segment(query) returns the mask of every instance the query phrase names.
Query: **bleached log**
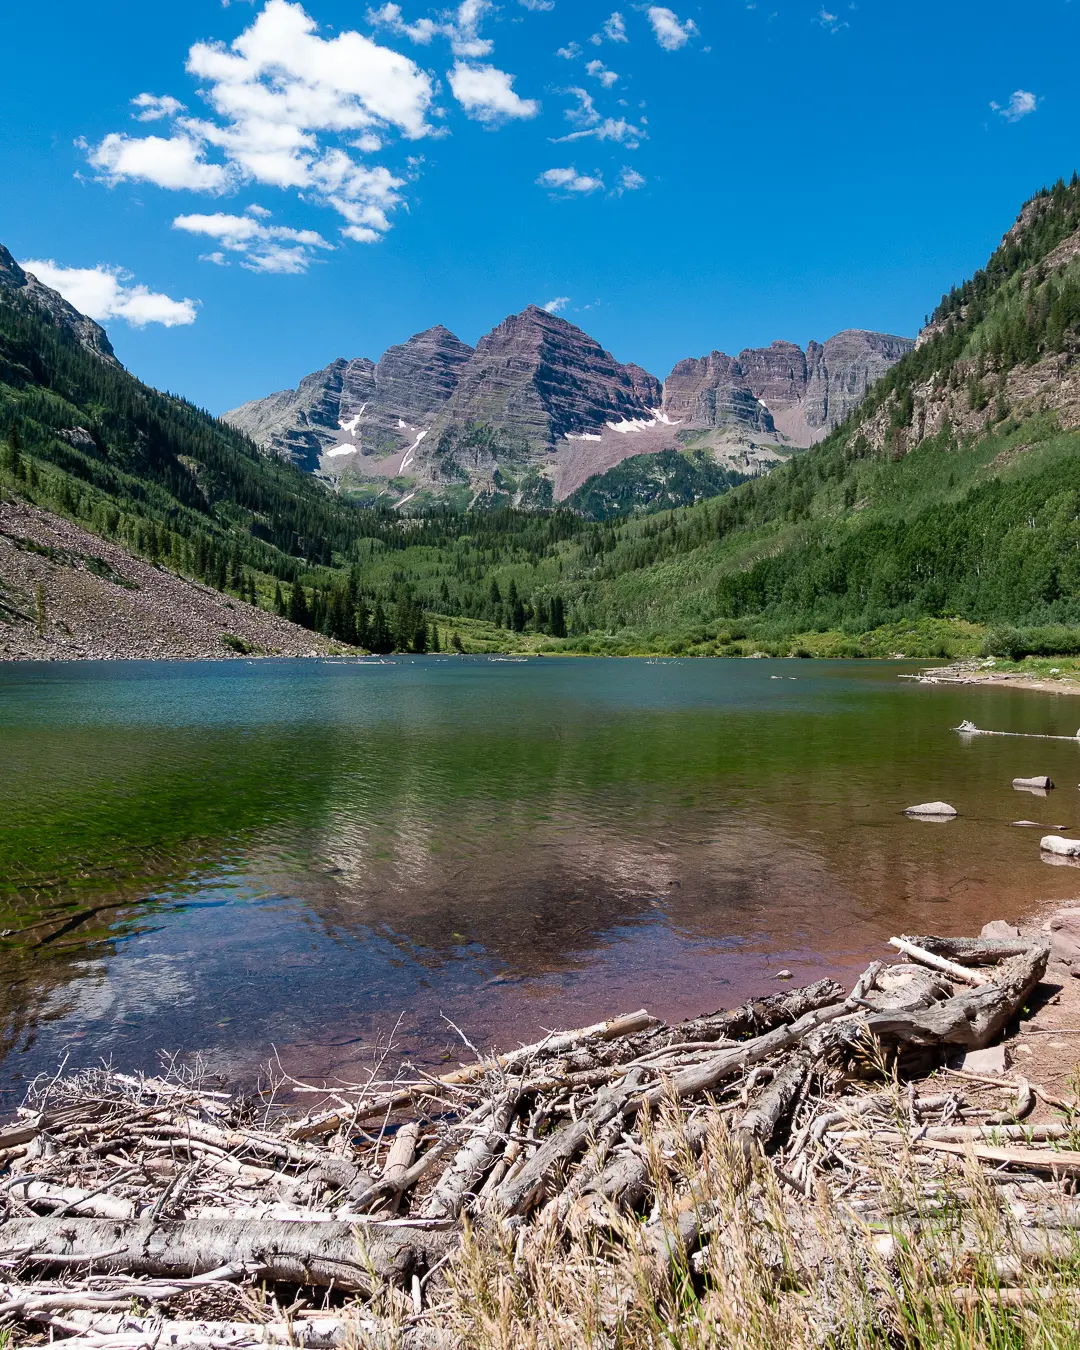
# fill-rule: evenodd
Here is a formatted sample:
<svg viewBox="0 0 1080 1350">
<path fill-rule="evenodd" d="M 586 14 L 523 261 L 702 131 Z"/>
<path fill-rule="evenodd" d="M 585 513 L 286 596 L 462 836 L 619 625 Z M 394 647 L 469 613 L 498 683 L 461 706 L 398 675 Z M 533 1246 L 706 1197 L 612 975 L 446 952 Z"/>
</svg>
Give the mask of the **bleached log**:
<svg viewBox="0 0 1080 1350">
<path fill-rule="evenodd" d="M 95 1272 L 185 1277 L 238 1262 L 260 1268 L 267 1278 L 369 1293 L 383 1281 L 401 1287 L 457 1241 L 455 1234 L 403 1228 L 364 1230 L 348 1223 L 318 1223 L 208 1219 L 157 1221 L 142 1219 L 130 1221 L 46 1217 L 31 1219 L 10 1219 L 0 1225 L 0 1255 L 18 1252 L 27 1265 L 47 1266 L 59 1262 L 70 1268 L 92 1267 Z"/>
<path fill-rule="evenodd" d="M 410 1121 L 400 1127 L 389 1150 L 383 1171 L 382 1178 L 389 1189 L 399 1192 L 404 1178 L 415 1157 L 417 1143 L 421 1130 L 419 1121 Z"/>
<path fill-rule="evenodd" d="M 1044 975 L 1049 955 L 1049 941 L 1041 939 L 1029 945 L 1025 951 L 1002 962 L 995 981 L 978 988 L 965 991 L 928 1008 L 902 1012 L 894 1011 L 868 1014 L 863 1024 L 869 1033 L 887 1042 L 903 1042 L 920 1046 L 957 1045 L 970 1049 L 983 1049 L 1002 1032 L 1024 1003 Z"/>
<path fill-rule="evenodd" d="M 454 1344 L 450 1334 L 434 1328 L 399 1329 L 362 1315 L 312 1315 L 268 1323 L 246 1323 L 222 1321 L 175 1321 L 123 1312 L 82 1316 L 75 1314 L 38 1319 L 57 1331 L 76 1333 L 58 1342 L 73 1350 L 208 1350 L 241 1350 L 261 1346 L 302 1346 L 306 1350 L 335 1350 L 338 1346 L 353 1347 L 361 1344 L 393 1350 L 434 1350 Z"/>
<path fill-rule="evenodd" d="M 650 1165 L 648 1159 L 639 1152 L 629 1152 L 612 1159 L 594 1181 L 585 1188 L 585 1194 L 602 1196 L 624 1211 L 635 1209 L 645 1200 L 651 1189 Z M 695 1155 L 701 1152 L 708 1134 L 709 1122 L 704 1115 L 687 1123 L 681 1132 L 659 1131 L 654 1141 L 655 1148 L 662 1154 L 672 1148 L 686 1145 Z"/>
<path fill-rule="evenodd" d="M 809 1074 L 811 1062 L 806 1054 L 797 1054 L 781 1067 L 756 1104 L 746 1112 L 736 1128 L 734 1136 L 745 1157 L 750 1157 L 769 1143 L 782 1120 L 786 1117 Z"/>
<path fill-rule="evenodd" d="M 104 1193 L 98 1193 L 84 1188 L 66 1187 L 38 1180 L 30 1176 L 7 1188 L 10 1194 L 32 1204 L 52 1203 L 54 1211 L 68 1210 L 75 1215 L 117 1219 L 131 1219 L 135 1217 L 135 1206 L 132 1201 Z"/>
<path fill-rule="evenodd" d="M 473 1136 L 457 1153 L 422 1210 L 422 1218 L 456 1218 L 461 1212 L 470 1195 L 474 1194 L 486 1174 L 499 1158 L 505 1145 L 505 1133 L 515 1113 L 518 1097 L 514 1094 L 507 1094 L 495 1107 L 490 1121 Z"/>
<path fill-rule="evenodd" d="M 782 1026 L 735 1047 L 727 1048 L 704 1060 L 673 1075 L 669 1085 L 663 1084 L 642 1095 L 640 1103 L 655 1104 L 673 1093 L 679 1098 L 707 1092 L 737 1072 L 799 1043 L 817 1029 L 851 1012 L 851 1007 L 844 1001 L 808 1013 L 790 1025 Z"/>
<path fill-rule="evenodd" d="M 975 986 L 989 984 L 988 978 L 934 953 L 928 951 L 905 938 L 893 937 L 889 939 L 890 944 L 912 959 L 941 972 L 956 980 Z"/>
<path fill-rule="evenodd" d="M 635 1069 L 628 1073 L 622 1083 L 600 1090 L 590 1111 L 549 1138 L 520 1170 L 508 1177 L 495 1194 L 496 1203 L 509 1214 L 520 1213 L 528 1207 L 541 1191 L 547 1179 L 557 1168 L 573 1161 L 584 1149 L 594 1133 L 622 1112 L 640 1084 L 643 1071 Z"/>
</svg>

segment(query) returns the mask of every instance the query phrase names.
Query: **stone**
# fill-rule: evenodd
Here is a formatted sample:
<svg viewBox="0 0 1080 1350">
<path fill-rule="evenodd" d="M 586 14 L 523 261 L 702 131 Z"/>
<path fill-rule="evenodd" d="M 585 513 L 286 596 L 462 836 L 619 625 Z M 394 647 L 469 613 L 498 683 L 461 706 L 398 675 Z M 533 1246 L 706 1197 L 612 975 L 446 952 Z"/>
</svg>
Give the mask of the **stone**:
<svg viewBox="0 0 1080 1350">
<path fill-rule="evenodd" d="M 1007 921 L 1001 920 L 994 920 L 984 925 L 980 932 L 980 936 L 986 938 L 1008 939 L 1019 938 L 1021 934 L 1019 928 Z"/>
<path fill-rule="evenodd" d="M 461 373 L 474 351 L 443 326 L 435 326 L 386 351 L 377 364 L 368 358 L 338 359 L 325 368 L 303 378 L 295 390 L 285 390 L 242 405 L 223 415 L 223 420 L 251 437 L 263 450 L 276 454 L 313 473 L 322 469 L 325 454 L 341 446 L 378 457 L 405 452 L 454 393 Z"/>
<path fill-rule="evenodd" d="M 1067 857 L 1080 857 L 1080 840 L 1070 839 L 1057 835 L 1046 835 L 1040 841 L 1041 850 L 1055 855 Z"/>
<path fill-rule="evenodd" d="M 969 1050 L 962 1057 L 960 1066 L 964 1071 L 984 1075 L 998 1075 L 1006 1073 L 1006 1058 L 1004 1044 L 977 1050 Z"/>
<path fill-rule="evenodd" d="M 1037 776 L 1029 778 L 1013 778 L 1012 783 L 1013 789 L 1025 790 L 1034 789 L 1042 791 L 1052 790 L 1055 786 L 1051 778 L 1047 776 Z"/>
<path fill-rule="evenodd" d="M 793 972 L 785 968 L 776 973 L 776 978 L 782 980 L 789 980 L 793 978 Z"/>
<path fill-rule="evenodd" d="M 937 801 L 913 806 L 905 809 L 905 814 L 909 816 L 942 819 L 951 819 L 959 814 L 953 806 L 941 801 Z"/>
<path fill-rule="evenodd" d="M 846 330 L 828 339 L 823 345 L 812 342 L 807 347 L 807 383 L 804 415 L 808 427 L 828 431 L 839 425 L 862 400 L 871 384 L 881 377 L 915 345 L 910 339 L 864 330 Z"/>
<path fill-rule="evenodd" d="M 1050 918 L 1048 924 L 1051 941 L 1051 959 L 1059 961 L 1080 971 L 1080 907 L 1056 911 Z"/>
</svg>

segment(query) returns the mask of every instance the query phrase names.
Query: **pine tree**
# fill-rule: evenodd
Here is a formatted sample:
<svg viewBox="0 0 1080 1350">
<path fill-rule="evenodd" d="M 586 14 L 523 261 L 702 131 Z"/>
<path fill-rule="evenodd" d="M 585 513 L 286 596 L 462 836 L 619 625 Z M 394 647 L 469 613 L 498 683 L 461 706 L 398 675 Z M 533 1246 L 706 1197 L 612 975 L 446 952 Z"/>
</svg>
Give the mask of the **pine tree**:
<svg viewBox="0 0 1080 1350">
<path fill-rule="evenodd" d="M 459 654 L 463 654 L 464 650 L 462 641 L 459 633 L 455 630 L 452 635 L 451 641 L 451 645 L 454 652 Z"/>
<path fill-rule="evenodd" d="M 375 606 L 370 629 L 370 639 L 368 645 L 371 651 L 377 654 L 385 654 L 391 652 L 394 646 L 393 638 L 384 608 L 381 600 L 377 600 Z"/>
<path fill-rule="evenodd" d="M 284 617 L 286 612 L 286 607 L 281 588 L 280 581 L 276 581 L 273 603 L 274 612 L 280 617 Z"/>
<path fill-rule="evenodd" d="M 561 596 L 557 595 L 552 597 L 550 613 L 550 635 L 557 638 L 565 638 L 567 634 L 564 607 Z"/>
<path fill-rule="evenodd" d="M 288 605 L 287 617 L 292 622 L 302 626 L 308 626 L 309 620 L 309 614 L 306 596 L 302 585 L 298 579 L 293 584 Z"/>
<path fill-rule="evenodd" d="M 441 652 L 441 648 L 439 630 L 437 624 L 433 621 L 431 625 L 431 632 L 429 648 L 433 653 L 437 653 Z"/>
</svg>

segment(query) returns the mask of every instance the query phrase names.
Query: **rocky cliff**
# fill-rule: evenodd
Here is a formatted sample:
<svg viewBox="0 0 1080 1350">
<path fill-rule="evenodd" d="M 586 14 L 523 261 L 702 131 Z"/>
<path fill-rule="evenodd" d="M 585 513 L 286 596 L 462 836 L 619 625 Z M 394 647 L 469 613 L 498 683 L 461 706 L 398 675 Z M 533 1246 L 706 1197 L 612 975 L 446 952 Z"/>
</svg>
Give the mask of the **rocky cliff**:
<svg viewBox="0 0 1080 1350">
<path fill-rule="evenodd" d="M 772 435 L 796 447 L 807 447 L 843 421 L 865 396 L 869 387 L 915 345 L 910 339 L 860 330 L 846 330 L 821 344 L 811 341 L 805 352 L 796 344 L 776 340 L 768 348 L 745 349 L 734 359 L 716 350 L 707 357 L 679 361 L 664 385 L 663 411 L 689 429 L 722 429 Z"/>
<path fill-rule="evenodd" d="M 459 503 L 500 498 L 522 504 L 563 499 L 594 475 L 607 472 L 630 457 L 691 447 L 708 451 L 725 470 L 745 474 L 762 473 L 795 448 L 808 446 L 841 421 L 874 381 L 913 345 L 906 339 L 852 329 L 804 350 L 788 341 L 730 356 L 720 352 L 679 362 L 664 383 L 636 364 L 623 364 L 579 327 L 534 305 L 502 321 L 472 349 L 440 325 L 389 349 L 379 362 L 340 359 L 290 389 L 227 412 L 225 420 L 249 434 L 260 446 L 342 485 L 400 503 L 450 496 Z"/>
<path fill-rule="evenodd" d="M 353 452 L 383 458 L 403 452 L 455 390 L 460 371 L 474 353 L 443 326 L 435 326 L 388 350 L 377 364 L 368 358 L 334 360 L 329 366 L 302 379 L 295 390 L 285 390 L 245 404 L 225 414 L 223 420 L 249 435 L 260 446 L 311 471 L 335 467 L 322 461 L 328 454 L 331 461 Z"/>
<path fill-rule="evenodd" d="M 565 436 L 596 432 L 607 422 L 647 416 L 660 399 L 661 383 L 640 368 L 621 365 L 591 337 L 567 320 L 530 305 L 523 313 L 510 316 L 482 338 L 441 418 L 444 423 L 482 423 L 533 451 L 552 449 Z"/>
<path fill-rule="evenodd" d="M 7 249 L 0 245 L 0 288 L 33 305 L 47 316 L 52 323 L 70 333 L 84 347 L 102 360 L 115 365 L 119 365 L 106 332 L 100 325 L 77 310 L 56 291 L 44 285 L 31 273 L 27 273 L 21 268 Z"/>
</svg>

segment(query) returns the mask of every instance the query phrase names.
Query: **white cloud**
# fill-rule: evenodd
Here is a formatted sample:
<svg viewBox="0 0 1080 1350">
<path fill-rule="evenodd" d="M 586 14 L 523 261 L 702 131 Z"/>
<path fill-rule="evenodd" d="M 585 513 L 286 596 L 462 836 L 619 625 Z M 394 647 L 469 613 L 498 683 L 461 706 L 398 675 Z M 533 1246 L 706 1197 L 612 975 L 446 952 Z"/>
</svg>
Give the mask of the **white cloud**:
<svg viewBox="0 0 1080 1350">
<path fill-rule="evenodd" d="M 88 155 L 90 164 L 101 171 L 106 181 L 112 186 L 127 180 L 148 182 L 169 190 L 220 191 L 226 188 L 230 180 L 229 170 L 222 165 L 207 162 L 203 146 L 187 134 L 179 133 L 167 138 L 156 136 L 132 138 L 123 133 L 109 133 Z"/>
<path fill-rule="evenodd" d="M 671 9 L 659 6 L 651 6 L 646 13 L 658 43 L 664 50 L 675 51 L 684 46 L 698 31 L 696 24 L 689 18 L 683 23 Z"/>
<path fill-rule="evenodd" d="M 205 42 L 192 46 L 186 69 L 199 80 L 216 118 L 176 118 L 171 137 L 133 138 L 113 132 L 89 152 L 90 161 L 113 184 L 124 180 L 150 182 L 162 187 L 219 193 L 247 181 L 302 192 L 331 206 L 344 217 L 346 236 L 372 242 L 390 228 L 389 212 L 401 202 L 396 190 L 404 184 L 387 169 L 359 163 L 341 146 L 371 152 L 392 131 L 416 140 L 434 131 L 428 120 L 434 97 L 432 78 L 410 59 L 350 29 L 324 40 L 301 4 L 285 0 L 267 0 L 261 12 L 230 46 Z M 465 0 L 456 14 L 459 25 L 477 24 L 489 0 Z M 217 150 L 223 162 L 208 162 L 209 151 Z"/>
<path fill-rule="evenodd" d="M 600 32 L 593 34 L 590 40 L 594 45 L 601 45 L 604 40 L 621 43 L 628 42 L 624 19 L 621 13 L 616 11 L 605 22 Z"/>
<path fill-rule="evenodd" d="M 1036 110 L 1038 103 L 1038 97 L 1033 93 L 1019 89 L 1012 93 L 1007 105 L 1002 106 L 992 100 L 990 107 L 1008 122 L 1015 122 L 1032 113 Z"/>
<path fill-rule="evenodd" d="M 573 142 L 589 138 L 621 144 L 632 150 L 638 148 L 642 139 L 646 138 L 646 133 L 643 127 L 634 125 L 623 119 L 606 118 L 595 125 L 572 132 L 563 137 L 553 138 L 553 143 L 557 144 Z"/>
<path fill-rule="evenodd" d="M 620 78 L 617 73 L 605 67 L 604 63 L 599 60 L 592 60 L 586 65 L 587 74 L 598 80 L 604 88 L 610 88 L 616 84 Z"/>
<path fill-rule="evenodd" d="M 579 57 L 582 53 L 582 48 L 577 42 L 570 42 L 565 46 L 557 49 L 556 54 L 559 57 L 568 60 L 573 60 Z"/>
<path fill-rule="evenodd" d="M 445 13 L 439 23 L 425 17 L 410 25 L 404 21 L 401 8 L 397 3 L 386 3 L 378 10 L 368 9 L 367 20 L 375 27 L 385 27 L 407 36 L 418 43 L 427 45 L 437 34 L 449 38 L 454 55 L 474 59 L 489 55 L 494 47 L 491 40 L 480 37 L 479 30 L 483 20 L 493 7 L 491 0 L 463 0 L 455 11 Z M 525 7 L 546 8 L 551 6 L 542 3 Z"/>
<path fill-rule="evenodd" d="M 619 177 L 618 192 L 633 191 L 642 188 L 647 180 L 635 170 L 629 167 L 624 167 Z"/>
<path fill-rule="evenodd" d="M 588 127 L 596 125 L 600 120 L 600 114 L 595 107 L 594 99 L 588 91 L 580 87 L 571 87 L 564 92 L 577 98 L 579 102 L 577 107 L 566 109 L 565 118 L 580 127 Z"/>
<path fill-rule="evenodd" d="M 185 111 L 185 105 L 171 96 L 158 96 L 143 92 L 131 100 L 132 106 L 138 110 L 132 115 L 135 120 L 144 122 L 176 117 L 179 113 Z"/>
<path fill-rule="evenodd" d="M 467 114 L 474 119 L 491 125 L 512 118 L 528 119 L 536 116 L 540 109 L 539 102 L 521 98 L 512 88 L 514 76 L 489 65 L 473 65 L 458 60 L 448 76 L 452 92 Z"/>
<path fill-rule="evenodd" d="M 604 188 L 602 177 L 579 174 L 573 166 L 567 168 L 553 168 L 546 171 L 536 180 L 537 184 L 554 191 L 570 194 L 588 194 Z"/>
<path fill-rule="evenodd" d="M 136 328 L 158 322 L 167 327 L 191 325 L 197 317 L 197 303 L 189 299 L 177 301 L 162 293 L 151 292 L 146 286 L 133 284 L 133 276 L 121 268 L 100 264 L 93 268 L 68 268 L 51 260 L 27 259 L 20 264 L 25 271 L 33 273 L 43 284 L 56 290 L 80 312 L 98 321 L 121 318 Z"/>
<path fill-rule="evenodd" d="M 834 35 L 843 29 L 849 27 L 847 21 L 842 20 L 835 14 L 830 12 L 823 7 L 819 11 L 816 17 L 816 21 Z"/>
<path fill-rule="evenodd" d="M 424 17 L 413 24 L 408 24 L 404 21 L 400 5 L 393 3 L 386 3 L 379 10 L 368 9 L 367 14 L 368 22 L 375 27 L 386 27 L 404 35 L 421 45 L 429 44 L 440 28 L 431 20 Z"/>
<path fill-rule="evenodd" d="M 211 239 L 227 251 L 244 255 L 241 265 L 253 271 L 298 273 L 306 271 L 317 249 L 333 248 L 318 232 L 264 224 L 268 213 L 262 208 L 252 206 L 244 216 L 224 213 L 183 215 L 173 221 L 174 228 Z M 223 253 L 219 250 L 205 256 L 205 260 L 221 265 L 228 263 Z"/>
<path fill-rule="evenodd" d="M 528 10 L 533 12 L 544 11 L 550 11 L 554 9 L 554 0 L 518 0 L 519 5 Z"/>
<path fill-rule="evenodd" d="M 552 299 L 544 304 L 543 309 L 550 314 L 556 314 L 563 310 L 570 302 L 570 297 L 564 296 L 560 296 Z"/>
</svg>

